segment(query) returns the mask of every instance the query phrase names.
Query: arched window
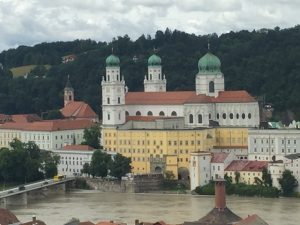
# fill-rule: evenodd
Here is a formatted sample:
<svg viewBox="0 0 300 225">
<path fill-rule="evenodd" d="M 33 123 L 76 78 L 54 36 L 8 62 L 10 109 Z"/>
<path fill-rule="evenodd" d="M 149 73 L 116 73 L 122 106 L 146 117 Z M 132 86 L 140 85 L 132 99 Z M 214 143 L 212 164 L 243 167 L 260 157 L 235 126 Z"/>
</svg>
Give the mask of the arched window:
<svg viewBox="0 0 300 225">
<path fill-rule="evenodd" d="M 251 113 L 248 113 L 248 119 L 251 119 Z"/>
<path fill-rule="evenodd" d="M 200 114 L 198 114 L 198 123 L 202 123 L 202 115 Z"/>
<path fill-rule="evenodd" d="M 160 111 L 159 116 L 165 116 L 165 113 L 162 111 Z"/>
<path fill-rule="evenodd" d="M 174 111 L 172 111 L 171 116 L 177 116 L 177 113 Z"/>
<path fill-rule="evenodd" d="M 110 98 L 107 98 L 107 104 L 110 104 Z"/>
<path fill-rule="evenodd" d="M 70 94 L 69 96 L 69 101 L 73 100 L 72 99 L 72 96 Z"/>
<path fill-rule="evenodd" d="M 110 120 L 110 114 L 108 112 L 107 117 L 107 119 Z"/>
<path fill-rule="evenodd" d="M 136 116 L 141 116 L 141 112 L 139 111 L 137 111 L 136 114 Z"/>
<path fill-rule="evenodd" d="M 211 113 L 209 113 L 209 120 L 211 120 Z"/>
<path fill-rule="evenodd" d="M 125 113 L 126 116 L 129 116 L 129 112 L 127 110 Z"/>
<path fill-rule="evenodd" d="M 214 89 L 214 83 L 215 82 L 211 81 L 209 83 L 209 93 L 214 93 L 215 89 L 214 91 L 215 87 Z"/>
<path fill-rule="evenodd" d="M 191 114 L 189 114 L 189 123 L 193 124 L 191 123 L 193 123 L 193 115 Z"/>
<path fill-rule="evenodd" d="M 150 74 L 150 80 L 152 80 L 152 74 Z"/>
<path fill-rule="evenodd" d="M 110 81 L 110 75 L 107 75 L 107 81 Z"/>
<path fill-rule="evenodd" d="M 148 111 L 147 115 L 149 116 L 153 116 L 153 115 L 152 111 Z"/>
<path fill-rule="evenodd" d="M 242 119 L 245 119 L 245 114 L 243 112 L 242 117 Z"/>
<path fill-rule="evenodd" d="M 219 119 L 219 113 L 217 113 L 217 119 Z"/>
<path fill-rule="evenodd" d="M 236 117 L 236 119 L 239 119 L 239 114 L 237 112 Z"/>
<path fill-rule="evenodd" d="M 222 115 L 223 119 L 226 119 L 226 113 L 223 113 Z"/>
<path fill-rule="evenodd" d="M 230 113 L 229 117 L 231 118 L 229 119 L 233 119 L 233 113 Z"/>
</svg>

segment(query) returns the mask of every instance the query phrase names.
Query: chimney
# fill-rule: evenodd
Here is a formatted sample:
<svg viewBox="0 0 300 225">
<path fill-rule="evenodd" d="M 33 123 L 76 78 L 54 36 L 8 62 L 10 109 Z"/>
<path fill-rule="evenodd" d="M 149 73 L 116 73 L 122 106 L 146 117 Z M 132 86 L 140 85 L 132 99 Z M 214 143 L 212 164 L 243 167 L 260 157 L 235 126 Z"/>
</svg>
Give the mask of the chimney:
<svg viewBox="0 0 300 225">
<path fill-rule="evenodd" d="M 215 181 L 215 208 L 218 209 L 220 210 L 218 211 L 224 211 L 224 210 L 226 207 L 226 197 L 225 184 L 226 180 L 222 179 L 218 179 L 216 180 Z"/>
</svg>

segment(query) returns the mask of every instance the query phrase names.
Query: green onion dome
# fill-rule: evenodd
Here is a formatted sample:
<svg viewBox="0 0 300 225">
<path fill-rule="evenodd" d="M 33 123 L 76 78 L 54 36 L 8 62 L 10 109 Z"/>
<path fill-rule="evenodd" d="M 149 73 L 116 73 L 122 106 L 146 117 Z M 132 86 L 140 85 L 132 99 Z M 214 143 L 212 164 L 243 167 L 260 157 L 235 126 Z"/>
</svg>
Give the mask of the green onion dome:
<svg viewBox="0 0 300 225">
<path fill-rule="evenodd" d="M 213 54 L 209 52 L 204 55 L 204 56 L 199 59 L 198 63 L 198 67 L 200 72 L 220 72 L 221 62 L 218 57 Z"/>
<path fill-rule="evenodd" d="M 116 56 L 112 54 L 106 58 L 106 66 L 119 66 L 120 62 L 119 57 Z"/>
<path fill-rule="evenodd" d="M 161 64 L 161 58 L 155 54 L 153 54 L 153 55 L 149 57 L 148 62 L 148 66 L 162 65 Z"/>
</svg>

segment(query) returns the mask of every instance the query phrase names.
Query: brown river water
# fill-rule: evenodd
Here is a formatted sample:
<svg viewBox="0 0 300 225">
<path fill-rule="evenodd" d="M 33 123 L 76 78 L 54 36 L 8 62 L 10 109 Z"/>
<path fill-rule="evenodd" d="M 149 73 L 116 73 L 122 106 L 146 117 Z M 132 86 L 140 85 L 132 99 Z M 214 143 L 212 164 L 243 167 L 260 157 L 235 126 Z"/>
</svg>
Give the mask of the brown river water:
<svg viewBox="0 0 300 225">
<path fill-rule="evenodd" d="M 77 218 L 81 221 L 85 221 L 89 220 L 93 222 L 106 221 L 111 220 L 121 222 L 125 222 L 129 225 L 133 225 L 135 219 L 148 222 L 154 222 L 162 220 L 168 223 L 182 223 L 185 221 L 195 221 L 207 214 L 214 206 L 214 196 L 208 196 L 181 195 L 171 194 L 139 194 L 117 193 L 106 193 L 94 191 L 77 191 L 50 197 L 32 202 L 25 207 L 8 207 L 22 222 L 30 221 L 33 214 L 39 219 L 45 221 L 47 225 L 62 225 L 72 218 Z M 243 218 L 256 213 L 271 225 L 300 225 L 300 199 L 292 198 L 281 198 L 277 199 L 261 198 L 227 197 L 227 206 L 235 213 Z"/>
</svg>

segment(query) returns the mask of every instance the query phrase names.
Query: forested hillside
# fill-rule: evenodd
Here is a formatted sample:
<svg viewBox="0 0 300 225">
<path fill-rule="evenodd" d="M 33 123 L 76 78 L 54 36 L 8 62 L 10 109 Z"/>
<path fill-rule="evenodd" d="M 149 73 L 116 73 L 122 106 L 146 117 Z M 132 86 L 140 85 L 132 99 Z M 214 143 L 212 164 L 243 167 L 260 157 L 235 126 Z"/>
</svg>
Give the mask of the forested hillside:
<svg viewBox="0 0 300 225">
<path fill-rule="evenodd" d="M 135 41 L 130 40 L 129 36 L 117 37 L 112 43 L 98 42 L 90 40 L 78 40 L 67 42 L 42 43 L 31 47 L 23 46 L 5 51 L 0 54 L 0 62 L 4 67 L 0 71 L 0 113 L 41 113 L 48 110 L 61 108 L 63 104 L 63 90 L 68 74 L 75 91 L 75 98 L 89 103 L 96 112 L 101 113 L 101 77 L 105 71 L 105 58 L 111 53 L 112 45 L 115 54 L 119 56 L 121 61 L 121 72 L 124 76 L 130 91 L 143 90 L 143 81 L 147 68 L 147 59 L 153 52 L 153 47 L 157 48 L 162 59 L 163 71 L 166 76 L 168 90 L 194 90 L 195 75 L 197 71 L 197 62 L 207 51 L 207 41 L 209 36 L 211 51 L 221 59 L 223 72 L 225 77 L 225 86 L 227 90 L 234 90 L 245 89 L 255 96 L 265 96 L 266 102 L 273 104 L 278 117 L 283 117 L 290 111 L 294 113 L 296 119 L 300 119 L 300 25 L 293 28 L 281 30 L 277 28 L 269 30 L 231 32 L 218 36 L 214 34 L 202 36 L 198 36 L 178 31 L 157 31 L 155 37 L 142 36 Z M 39 66 L 30 73 L 27 79 L 22 77 L 12 78 L 9 68 L 33 64 L 39 65 L 51 65 L 50 69 Z M 78 57 L 75 61 L 65 64 L 61 64 L 61 57 L 70 54 L 74 54 Z"/>
</svg>

